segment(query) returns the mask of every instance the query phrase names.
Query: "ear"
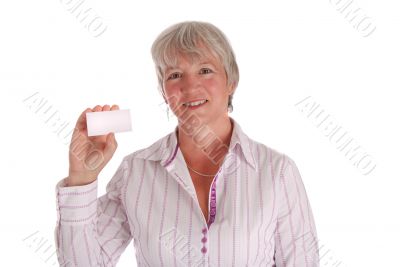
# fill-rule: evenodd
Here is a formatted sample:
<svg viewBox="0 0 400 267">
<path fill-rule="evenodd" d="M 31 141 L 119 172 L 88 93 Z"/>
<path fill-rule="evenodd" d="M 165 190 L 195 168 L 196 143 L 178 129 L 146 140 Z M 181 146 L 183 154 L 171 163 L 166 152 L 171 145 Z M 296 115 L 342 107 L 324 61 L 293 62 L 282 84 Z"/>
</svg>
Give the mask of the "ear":
<svg viewBox="0 0 400 267">
<path fill-rule="evenodd" d="M 233 82 L 232 84 L 228 86 L 228 94 L 231 95 L 235 92 L 236 86 L 235 82 L 234 84 Z"/>
</svg>

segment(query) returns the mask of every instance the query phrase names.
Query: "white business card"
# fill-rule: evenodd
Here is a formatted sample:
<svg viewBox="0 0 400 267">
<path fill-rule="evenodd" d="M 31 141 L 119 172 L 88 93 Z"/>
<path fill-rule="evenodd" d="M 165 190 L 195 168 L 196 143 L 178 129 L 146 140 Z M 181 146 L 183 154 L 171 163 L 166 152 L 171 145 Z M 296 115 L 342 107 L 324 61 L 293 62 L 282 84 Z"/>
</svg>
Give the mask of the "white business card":
<svg viewBox="0 0 400 267">
<path fill-rule="evenodd" d="M 90 112 L 86 113 L 87 128 L 88 132 L 88 136 L 92 136 L 105 135 L 111 132 L 115 133 L 122 132 L 131 131 L 131 121 L 130 110 L 126 109 L 126 110 L 103 111 L 95 112 Z"/>
</svg>

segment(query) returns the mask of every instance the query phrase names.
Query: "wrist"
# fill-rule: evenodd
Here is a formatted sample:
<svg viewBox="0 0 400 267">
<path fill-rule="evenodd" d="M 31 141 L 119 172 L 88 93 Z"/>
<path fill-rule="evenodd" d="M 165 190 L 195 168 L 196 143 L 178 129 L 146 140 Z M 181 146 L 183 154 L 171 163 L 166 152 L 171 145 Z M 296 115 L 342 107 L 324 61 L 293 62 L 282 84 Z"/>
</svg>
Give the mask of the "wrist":
<svg viewBox="0 0 400 267">
<path fill-rule="evenodd" d="M 67 187 L 74 186 L 80 186 L 87 185 L 91 183 L 97 179 L 97 176 L 84 174 L 76 175 L 78 174 L 70 174 L 67 178 L 65 182 L 65 184 Z"/>
</svg>

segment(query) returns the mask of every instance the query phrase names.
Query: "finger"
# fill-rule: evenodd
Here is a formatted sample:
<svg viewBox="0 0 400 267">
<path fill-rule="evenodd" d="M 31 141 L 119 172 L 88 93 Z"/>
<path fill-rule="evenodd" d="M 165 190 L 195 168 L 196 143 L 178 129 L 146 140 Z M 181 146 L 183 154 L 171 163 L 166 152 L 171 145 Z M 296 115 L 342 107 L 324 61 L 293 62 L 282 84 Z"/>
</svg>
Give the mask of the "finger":
<svg viewBox="0 0 400 267">
<path fill-rule="evenodd" d="M 115 138 L 115 134 L 113 133 L 108 133 L 106 139 L 106 145 L 104 149 L 104 153 L 106 157 L 111 158 L 111 157 L 114 153 L 117 147 L 117 143 Z"/>
<path fill-rule="evenodd" d="M 96 105 L 93 109 L 93 111 L 97 112 L 102 111 L 102 106 L 98 105 Z"/>
<path fill-rule="evenodd" d="M 111 144 L 114 145 L 116 144 L 115 133 L 111 132 L 107 134 L 107 144 Z"/>
<path fill-rule="evenodd" d="M 104 105 L 102 111 L 110 111 L 110 106 L 108 105 Z"/>
<path fill-rule="evenodd" d="M 119 106 L 117 105 L 113 105 L 111 108 L 112 112 L 114 110 L 119 110 Z"/>
</svg>

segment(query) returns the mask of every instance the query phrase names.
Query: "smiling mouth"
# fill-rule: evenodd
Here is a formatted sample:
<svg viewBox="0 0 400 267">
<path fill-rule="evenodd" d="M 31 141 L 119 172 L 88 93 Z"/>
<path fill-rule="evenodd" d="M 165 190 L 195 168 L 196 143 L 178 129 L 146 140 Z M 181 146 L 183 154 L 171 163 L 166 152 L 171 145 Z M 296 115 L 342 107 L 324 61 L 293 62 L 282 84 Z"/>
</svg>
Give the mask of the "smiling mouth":
<svg viewBox="0 0 400 267">
<path fill-rule="evenodd" d="M 190 102 L 187 102 L 183 104 L 186 107 L 193 107 L 200 106 L 208 102 L 208 100 L 207 99 L 203 99 L 203 100 L 194 101 Z"/>
</svg>

